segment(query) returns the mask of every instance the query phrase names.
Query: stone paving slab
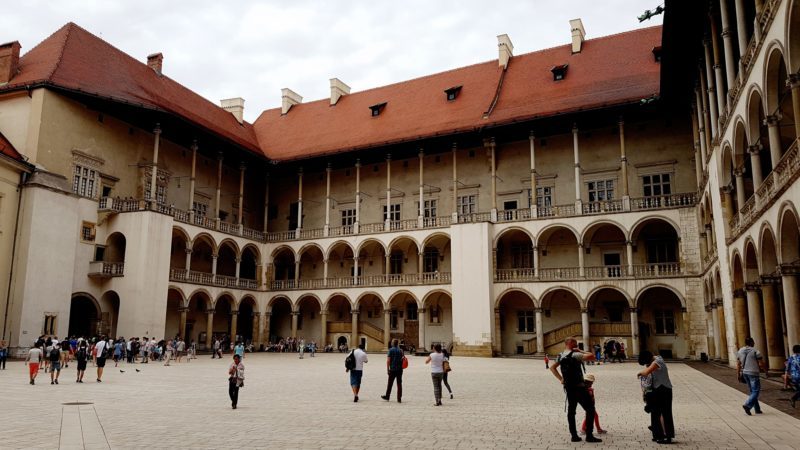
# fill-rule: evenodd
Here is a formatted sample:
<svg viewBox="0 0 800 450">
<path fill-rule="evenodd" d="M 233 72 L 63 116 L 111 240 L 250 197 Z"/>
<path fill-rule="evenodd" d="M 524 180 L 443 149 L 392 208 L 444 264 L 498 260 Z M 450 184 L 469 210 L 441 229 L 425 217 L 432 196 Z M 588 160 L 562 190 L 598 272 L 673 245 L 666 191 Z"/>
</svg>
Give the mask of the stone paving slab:
<svg viewBox="0 0 800 450">
<path fill-rule="evenodd" d="M 305 449 L 370 448 L 527 448 L 570 449 L 594 445 L 568 442 L 562 388 L 538 360 L 523 359 L 454 358 L 450 380 L 456 399 L 445 398 L 443 407 L 434 407 L 429 370 L 422 357 L 411 357 L 410 369 L 405 372 L 403 404 L 380 400 L 386 381 L 384 356 L 372 353 L 365 371 L 360 403 L 353 403 L 341 354 L 324 354 L 301 360 L 291 354 L 256 354 L 245 358 L 247 380 L 240 394 L 239 410 L 231 410 L 227 392 L 227 360 L 211 360 L 207 355 L 191 362 L 166 366 L 154 363 L 106 367 L 103 383 L 95 383 L 91 363 L 84 384 L 74 383 L 74 365 L 62 371 L 61 384 L 53 387 L 42 372 L 39 385 L 29 386 L 23 362 L 12 362 L 0 375 L 0 421 L 4 430 L 0 448 L 171 448 L 301 448 Z M 747 417 L 740 408 L 745 395 L 683 364 L 671 363 L 677 446 L 688 449 L 791 448 L 800 432 L 800 421 L 764 404 L 764 415 Z M 602 426 L 608 430 L 602 448 L 656 448 L 648 433 L 649 417 L 644 412 L 634 363 L 587 367 L 597 378 L 597 404 Z M 68 406 L 73 402 L 85 402 L 91 405 Z"/>
</svg>

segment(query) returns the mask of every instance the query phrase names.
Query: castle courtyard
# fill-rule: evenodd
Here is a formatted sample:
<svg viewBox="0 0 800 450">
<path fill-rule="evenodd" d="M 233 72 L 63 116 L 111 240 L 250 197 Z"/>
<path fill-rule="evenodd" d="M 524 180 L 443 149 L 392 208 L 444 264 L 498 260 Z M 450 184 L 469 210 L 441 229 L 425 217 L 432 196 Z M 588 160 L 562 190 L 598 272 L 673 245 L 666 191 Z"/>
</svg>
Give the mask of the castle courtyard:
<svg viewBox="0 0 800 450">
<path fill-rule="evenodd" d="M 403 404 L 380 400 L 387 381 L 382 354 L 369 354 L 359 403 L 353 403 L 341 354 L 320 354 L 300 360 L 295 354 L 258 354 L 245 357 L 246 379 L 237 410 L 231 410 L 227 392 L 226 370 L 230 360 L 213 360 L 205 354 L 190 362 L 165 367 L 158 363 L 107 365 L 102 384 L 95 383 L 90 362 L 84 385 L 74 383 L 74 364 L 62 372 L 60 386 L 49 385 L 49 375 L 41 371 L 36 386 L 27 384 L 27 372 L 22 362 L 14 361 L 0 375 L 3 397 L 0 418 L 6 430 L 16 430 L 4 436 L 0 448 L 173 448 L 529 448 L 565 448 L 588 447 L 593 444 L 569 443 L 562 391 L 541 360 L 523 359 L 454 358 L 450 381 L 456 397 L 451 401 L 446 394 L 443 407 L 434 407 L 429 371 L 422 357 L 412 357 L 404 378 Z M 765 404 L 763 416 L 745 416 L 740 407 L 745 395 L 685 365 L 670 362 L 670 372 L 674 388 L 674 414 L 679 448 L 790 448 L 800 430 L 799 421 Z M 601 448 L 653 448 L 644 411 L 634 363 L 586 367 L 597 376 L 597 406 L 602 426 L 608 430 Z"/>
</svg>

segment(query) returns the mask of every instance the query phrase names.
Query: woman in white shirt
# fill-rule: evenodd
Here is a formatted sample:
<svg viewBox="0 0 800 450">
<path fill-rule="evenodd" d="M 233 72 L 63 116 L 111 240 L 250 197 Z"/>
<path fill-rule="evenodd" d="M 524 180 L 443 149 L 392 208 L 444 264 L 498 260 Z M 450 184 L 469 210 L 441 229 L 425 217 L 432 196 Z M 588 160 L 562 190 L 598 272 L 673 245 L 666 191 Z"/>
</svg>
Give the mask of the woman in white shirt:
<svg viewBox="0 0 800 450">
<path fill-rule="evenodd" d="M 435 402 L 434 406 L 441 406 L 442 404 L 441 400 L 442 394 L 442 381 L 444 373 L 443 365 L 444 359 L 444 355 L 442 352 L 441 344 L 434 344 L 434 352 L 430 353 L 425 362 L 426 364 L 430 363 L 431 367 L 431 373 L 434 390 Z"/>
</svg>

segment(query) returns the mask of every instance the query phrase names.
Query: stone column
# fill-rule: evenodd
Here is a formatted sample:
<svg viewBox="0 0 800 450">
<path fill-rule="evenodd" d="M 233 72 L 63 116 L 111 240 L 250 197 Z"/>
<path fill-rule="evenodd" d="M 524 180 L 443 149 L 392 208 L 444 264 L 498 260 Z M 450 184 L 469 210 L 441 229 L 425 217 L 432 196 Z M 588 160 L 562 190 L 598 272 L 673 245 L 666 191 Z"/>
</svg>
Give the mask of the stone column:
<svg viewBox="0 0 800 450">
<path fill-rule="evenodd" d="M 492 221 L 497 221 L 497 188 L 496 183 L 497 179 L 496 170 L 496 145 L 495 140 L 492 136 L 488 143 L 490 152 L 491 160 L 491 193 L 492 217 Z"/>
<path fill-rule="evenodd" d="M 300 231 L 303 227 L 302 219 L 303 215 L 303 171 L 302 166 L 298 171 L 298 197 L 297 220 L 297 233 L 296 238 L 299 239 Z"/>
<path fill-rule="evenodd" d="M 718 308 L 716 300 L 712 300 L 711 306 L 711 312 L 713 327 L 713 339 L 715 351 L 715 359 L 721 358 L 722 352 L 722 338 L 720 334 L 720 323 L 719 316 L 717 312 L 717 308 Z"/>
<path fill-rule="evenodd" d="M 212 282 L 216 283 L 217 265 L 218 257 L 218 253 L 214 252 L 216 253 L 212 253 Z"/>
<path fill-rule="evenodd" d="M 626 255 L 628 272 L 627 276 L 634 276 L 633 251 L 633 242 L 629 240 L 626 240 Z"/>
<path fill-rule="evenodd" d="M 391 318 L 391 309 L 384 309 L 384 319 L 383 342 L 383 346 L 382 350 L 387 352 L 390 344 Z"/>
<path fill-rule="evenodd" d="M 535 246 L 532 249 L 533 255 L 534 273 L 534 277 L 537 278 L 539 277 L 539 255 L 538 248 L 539 247 Z"/>
<path fill-rule="evenodd" d="M 237 257 L 235 260 L 235 278 L 238 280 L 240 278 L 240 274 L 241 262 L 242 261 L 241 257 Z"/>
<path fill-rule="evenodd" d="M 359 231 L 360 217 L 360 205 L 361 201 L 360 182 L 360 168 L 361 166 L 360 159 L 357 159 L 355 164 L 356 178 L 355 207 L 355 222 L 353 228 L 353 233 L 357 235 Z"/>
<path fill-rule="evenodd" d="M 269 211 L 269 172 L 265 172 L 265 193 L 263 223 L 263 231 L 265 234 L 268 233 Z"/>
<path fill-rule="evenodd" d="M 704 103 L 699 88 L 695 87 L 696 104 L 698 125 L 698 131 L 699 143 L 701 151 L 701 163 L 702 169 L 705 173 L 706 167 L 706 157 L 708 150 L 706 134 L 704 109 L 703 108 Z"/>
<path fill-rule="evenodd" d="M 259 326 L 261 314 L 254 311 L 252 319 L 252 343 L 257 351 L 260 344 L 260 328 Z"/>
<path fill-rule="evenodd" d="M 426 315 L 427 310 L 424 308 L 418 308 L 418 330 L 419 350 L 423 350 L 428 348 L 426 340 L 426 328 L 427 324 Z"/>
<path fill-rule="evenodd" d="M 390 278 L 391 270 L 391 255 L 387 253 L 386 255 L 385 253 L 385 264 L 384 271 L 386 279 L 387 284 L 388 283 L 391 277 Z"/>
<path fill-rule="evenodd" d="M 800 267 L 792 264 L 782 264 L 779 266 L 783 293 L 786 325 L 787 331 L 787 342 L 789 349 L 795 345 L 800 344 L 800 297 L 798 294 L 798 277 Z"/>
<path fill-rule="evenodd" d="M 630 316 L 631 336 L 632 356 L 638 355 L 640 351 L 639 347 L 638 318 L 638 312 L 636 308 L 630 308 Z"/>
<path fill-rule="evenodd" d="M 421 228 L 424 226 L 424 177 L 423 172 L 424 152 L 420 147 L 419 154 L 419 196 L 418 219 L 418 227 Z"/>
<path fill-rule="evenodd" d="M 723 45 L 725 57 L 727 89 L 726 94 L 735 84 L 736 71 L 733 50 L 733 46 L 730 25 L 730 17 L 726 0 L 719 0 L 722 29 L 721 35 L 723 39 Z M 730 103 L 730 99 L 729 95 L 725 95 L 729 104 Z"/>
<path fill-rule="evenodd" d="M 768 128 L 768 135 L 770 150 L 770 155 L 773 170 L 781 159 L 782 153 L 779 125 L 780 124 L 781 116 L 780 112 L 776 112 L 775 114 L 767 116 L 766 115 L 765 122 Z"/>
<path fill-rule="evenodd" d="M 731 220 L 734 214 L 733 205 L 733 201 L 732 188 L 727 185 L 720 188 L 720 191 L 722 199 L 722 208 L 724 213 L 725 219 L 722 223 L 727 224 Z"/>
<path fill-rule="evenodd" d="M 222 181 L 223 167 L 223 153 L 218 151 L 217 156 L 218 165 L 217 168 L 217 179 L 215 195 L 214 214 L 215 225 L 218 229 L 218 224 L 220 220 L 221 194 Z"/>
<path fill-rule="evenodd" d="M 630 198 L 628 176 L 627 160 L 625 144 L 624 124 L 624 120 L 621 116 L 618 122 L 620 141 L 620 164 L 622 183 L 622 192 L 623 210 L 630 211 Z"/>
<path fill-rule="evenodd" d="M 578 247 L 579 276 L 584 278 L 585 274 L 584 255 L 584 248 L 583 243 L 578 243 Z"/>
<path fill-rule="evenodd" d="M 502 351 L 502 337 L 501 314 L 501 310 L 498 308 L 494 308 L 494 350 L 495 354 L 500 355 Z"/>
<path fill-rule="evenodd" d="M 744 290 L 740 289 L 736 289 L 733 293 L 734 299 L 733 305 L 735 322 L 736 346 L 737 349 L 744 346 L 744 341 L 747 336 L 749 336 L 749 327 L 748 323 L 746 298 Z"/>
<path fill-rule="evenodd" d="M 233 308 L 230 312 L 231 316 L 231 342 L 237 342 L 237 338 L 238 332 L 237 328 L 238 316 L 238 310 L 234 309 Z"/>
<path fill-rule="evenodd" d="M 291 314 L 291 337 L 296 338 L 297 336 L 299 317 L 300 312 L 298 311 L 292 311 Z"/>
<path fill-rule="evenodd" d="M 795 73 L 793 74 L 789 74 L 786 83 L 787 87 L 791 90 L 795 135 L 800 137 L 800 73 Z"/>
<path fill-rule="evenodd" d="M 530 131 L 529 139 L 530 153 L 530 190 L 531 188 L 530 201 L 531 217 L 535 219 L 538 215 L 537 208 L 538 208 L 537 201 L 537 188 L 535 156 L 535 139 L 534 132 Z"/>
<path fill-rule="evenodd" d="M 244 179 L 246 167 L 244 162 L 240 162 L 240 167 L 239 165 L 240 173 L 240 178 L 238 200 L 238 211 L 237 224 L 240 228 L 239 232 L 241 233 L 241 228 L 243 224 L 243 207 L 244 185 Z"/>
<path fill-rule="evenodd" d="M 328 265 L 329 261 L 326 257 L 326 259 L 323 259 L 323 286 L 327 286 L 328 284 Z"/>
<path fill-rule="evenodd" d="M 296 261 L 295 259 L 294 283 L 294 287 L 297 288 L 299 287 L 300 270 L 301 266 L 301 262 L 298 258 Z"/>
<path fill-rule="evenodd" d="M 327 333 L 327 322 L 328 310 L 320 310 L 321 326 L 321 332 L 320 347 L 324 348 L 328 344 Z"/>
<path fill-rule="evenodd" d="M 211 350 L 213 341 L 213 329 L 214 309 L 207 309 L 207 317 L 206 338 L 206 342 L 205 342 L 207 350 Z"/>
<path fill-rule="evenodd" d="M 713 237 L 712 235 L 713 231 L 710 223 L 706 223 L 705 226 L 706 243 L 709 253 L 716 253 L 716 249 L 713 242 Z"/>
<path fill-rule="evenodd" d="M 423 273 L 424 269 L 424 254 L 422 251 L 418 252 L 417 265 L 417 272 L 420 277 L 419 279 L 420 281 L 422 280 L 421 275 Z"/>
<path fill-rule="evenodd" d="M 702 155 L 700 151 L 700 142 L 698 125 L 696 113 L 696 106 L 693 102 L 691 111 L 693 138 L 693 146 L 695 163 L 696 179 L 696 183 L 698 190 L 701 186 L 703 181 L 703 167 Z"/>
<path fill-rule="evenodd" d="M 759 154 L 762 148 L 761 144 L 756 144 L 754 145 L 748 146 L 747 150 L 750 156 L 752 169 L 753 173 L 753 178 L 754 190 L 757 190 L 759 188 L 763 181 L 761 162 Z"/>
<path fill-rule="evenodd" d="M 153 131 L 154 136 L 153 153 L 153 158 L 150 185 L 150 201 L 152 205 L 156 204 L 158 199 L 157 192 L 157 183 L 158 161 L 161 130 L 160 126 L 157 122 Z"/>
<path fill-rule="evenodd" d="M 716 92 L 714 79 L 713 66 L 713 62 L 711 54 L 711 39 L 703 39 L 705 67 L 705 78 L 706 82 L 708 99 L 707 101 L 710 113 L 710 121 L 712 137 L 718 136 L 718 122 L 719 112 L 717 108 Z"/>
<path fill-rule="evenodd" d="M 542 308 L 535 308 L 535 322 L 537 354 L 541 355 L 544 354 L 544 332 L 543 327 Z"/>
<path fill-rule="evenodd" d="M 715 320 L 716 314 L 712 314 L 712 306 L 715 305 L 715 301 L 712 299 L 710 304 L 705 306 L 706 316 L 706 323 L 710 336 L 707 336 L 708 344 L 708 355 L 711 360 L 718 359 L 717 354 L 716 342 L 717 328 L 715 325 Z"/>
<path fill-rule="evenodd" d="M 458 222 L 458 192 L 457 169 L 457 144 L 454 142 L 452 145 L 452 163 L 453 167 L 452 180 L 452 201 L 453 203 L 451 220 L 454 225 Z"/>
<path fill-rule="evenodd" d="M 735 7 L 737 31 L 740 57 L 743 57 L 746 52 L 748 44 L 747 27 L 746 16 L 744 4 L 744 0 L 735 0 Z"/>
<path fill-rule="evenodd" d="M 326 192 L 325 211 L 325 215 L 324 236 L 329 236 L 330 222 L 331 198 L 331 176 L 332 166 L 329 162 L 326 168 Z"/>
<path fill-rule="evenodd" d="M 387 232 L 391 230 L 390 208 L 391 208 L 391 155 L 387 153 L 386 160 L 387 173 L 386 180 L 386 214 L 384 228 Z"/>
<path fill-rule="evenodd" d="M 710 14 L 709 18 L 711 33 L 713 64 L 716 86 L 716 92 L 717 106 L 720 113 L 724 111 L 726 107 L 726 100 L 725 102 L 726 91 L 724 83 L 722 69 L 720 61 L 720 51 L 719 36 L 716 21 Z"/>
<path fill-rule="evenodd" d="M 743 177 L 744 167 L 740 167 L 734 170 L 734 172 L 738 207 L 740 210 L 746 201 L 745 194 L 744 180 Z"/>
<path fill-rule="evenodd" d="M 759 297 L 760 284 L 756 283 L 746 283 L 745 288 L 747 298 L 748 310 L 749 327 L 751 335 L 755 341 L 755 348 L 764 355 L 767 355 L 766 334 L 764 324 L 764 318 L 761 300 Z"/>
<path fill-rule="evenodd" d="M 187 316 L 188 308 L 186 307 L 179 308 L 180 315 L 179 332 L 179 336 L 186 340 L 186 330 Z"/>
<path fill-rule="evenodd" d="M 584 346 L 584 351 L 589 351 L 590 341 L 590 330 L 588 308 L 581 308 L 582 335 Z"/>
<path fill-rule="evenodd" d="M 268 343 L 270 342 L 271 317 L 271 311 L 264 312 L 264 320 L 262 336 L 264 341 Z"/>
<path fill-rule="evenodd" d="M 359 343 L 358 338 L 358 330 L 359 310 L 351 310 L 351 348 L 357 348 Z"/>
<path fill-rule="evenodd" d="M 358 264 L 359 257 L 354 255 L 353 259 L 354 263 L 353 270 L 353 285 L 355 286 L 359 285 Z"/>
<path fill-rule="evenodd" d="M 768 364 L 770 372 L 782 372 L 784 368 L 783 364 L 785 360 L 783 335 L 783 331 L 781 319 L 780 302 L 777 296 L 776 287 L 780 282 L 780 278 L 773 276 L 761 276 L 761 286 L 764 305 L 765 328 Z"/>
<path fill-rule="evenodd" d="M 198 147 L 196 139 L 194 139 L 190 148 L 192 152 L 192 159 L 190 177 L 189 191 L 189 195 L 187 211 L 189 211 L 190 220 L 192 223 L 196 212 L 194 209 L 194 200 L 196 176 L 196 163 Z"/>
<path fill-rule="evenodd" d="M 579 137 L 577 124 L 573 124 L 572 132 L 573 136 L 573 145 L 574 167 L 574 176 L 575 198 L 575 214 L 582 214 L 581 197 L 581 184 L 582 184 L 580 163 L 579 148 Z"/>
<path fill-rule="evenodd" d="M 191 259 L 192 249 L 187 242 L 187 246 L 185 250 L 186 254 L 185 266 L 186 268 L 186 275 L 187 273 L 187 276 L 191 269 Z"/>
</svg>

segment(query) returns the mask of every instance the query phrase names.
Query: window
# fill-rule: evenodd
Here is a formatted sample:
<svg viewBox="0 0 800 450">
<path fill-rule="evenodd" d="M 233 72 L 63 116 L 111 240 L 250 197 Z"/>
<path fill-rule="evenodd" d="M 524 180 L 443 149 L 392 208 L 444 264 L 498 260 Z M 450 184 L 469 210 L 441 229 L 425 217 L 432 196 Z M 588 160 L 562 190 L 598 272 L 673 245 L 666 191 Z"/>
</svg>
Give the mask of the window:
<svg viewBox="0 0 800 450">
<path fill-rule="evenodd" d="M 156 202 L 159 204 L 166 204 L 166 185 L 161 184 L 157 182 L 156 189 Z M 148 177 L 145 182 L 145 191 L 144 195 L 146 200 L 151 200 L 151 179 Z"/>
<path fill-rule="evenodd" d="M 56 326 L 57 315 L 45 315 L 44 319 L 43 328 L 42 334 L 47 335 L 51 335 L 55 334 Z"/>
<path fill-rule="evenodd" d="M 423 259 L 423 268 L 424 272 L 428 273 L 437 272 L 439 268 L 439 252 L 437 248 L 433 247 L 429 247 L 424 250 Z"/>
<path fill-rule="evenodd" d="M 290 204 L 288 222 L 289 222 L 288 229 L 293 230 L 297 229 L 299 225 L 298 220 L 299 202 L 294 202 Z"/>
<path fill-rule="evenodd" d="M 399 204 L 391 204 L 390 207 L 388 220 L 394 222 L 399 221 L 400 217 L 401 205 Z M 383 209 L 383 220 L 386 221 L 387 219 L 387 208 L 384 204 Z"/>
<path fill-rule="evenodd" d="M 390 257 L 390 274 L 398 274 L 402 273 L 403 255 L 400 251 L 396 253 L 392 253 Z"/>
<path fill-rule="evenodd" d="M 87 222 L 83 221 L 81 228 L 81 240 L 87 242 L 94 242 L 95 238 L 95 223 Z"/>
<path fill-rule="evenodd" d="M 588 182 L 589 200 L 591 202 L 614 200 L 614 180 L 599 180 L 597 181 Z"/>
<path fill-rule="evenodd" d="M 341 222 L 342 226 L 352 226 L 355 222 L 355 209 L 347 209 L 341 211 L 341 216 L 342 220 Z"/>
<path fill-rule="evenodd" d="M 459 215 L 471 214 L 476 212 L 476 203 L 477 195 L 466 195 L 464 196 L 459 196 L 457 199 L 457 210 Z"/>
<path fill-rule="evenodd" d="M 517 331 L 520 332 L 530 333 L 535 332 L 535 315 L 533 310 L 518 310 L 517 313 L 518 322 Z"/>
<path fill-rule="evenodd" d="M 204 203 L 194 202 L 193 203 L 193 209 L 195 212 L 195 216 L 198 217 L 206 217 L 207 215 L 208 205 Z"/>
<path fill-rule="evenodd" d="M 94 169 L 76 164 L 74 167 L 73 184 L 72 188 L 74 193 L 80 196 L 91 198 L 95 197 L 95 188 L 97 176 L 97 171 Z"/>
<path fill-rule="evenodd" d="M 458 96 L 462 87 L 462 86 L 458 85 L 460 86 L 456 86 L 446 89 L 444 92 L 446 93 L 446 97 L 448 101 L 452 101 L 456 99 Z"/>
<path fill-rule="evenodd" d="M 382 103 L 370 106 L 371 111 L 371 115 L 374 117 L 380 115 L 387 103 L 385 102 Z"/>
<path fill-rule="evenodd" d="M 645 197 L 667 195 L 671 194 L 671 179 L 669 174 L 657 174 L 655 175 L 649 175 L 643 176 L 643 188 Z"/>
<path fill-rule="evenodd" d="M 553 77 L 554 81 L 559 81 L 564 79 L 568 68 L 568 64 L 564 64 L 562 65 L 554 66 L 551 70 L 552 74 L 553 72 Z"/>
<path fill-rule="evenodd" d="M 395 309 L 391 309 L 390 312 L 390 329 L 393 330 L 397 330 L 399 326 L 398 311 Z"/>
<path fill-rule="evenodd" d="M 536 187 L 536 202 L 538 208 L 544 208 L 552 206 L 552 199 L 553 187 L 549 186 L 545 186 L 541 187 Z M 528 189 L 528 207 L 532 206 L 531 189 Z"/>
<path fill-rule="evenodd" d="M 675 240 L 669 239 L 665 239 L 663 240 L 653 240 L 647 241 L 647 261 L 649 264 L 668 263 L 672 263 L 677 262 L 677 257 L 676 250 L 677 244 Z"/>
<path fill-rule="evenodd" d="M 433 218 L 437 217 L 437 204 L 438 202 L 435 198 L 430 200 L 425 200 L 423 204 L 423 218 Z M 419 209 L 419 202 L 416 202 L 417 209 Z"/>
<path fill-rule="evenodd" d="M 655 318 L 655 322 L 656 334 L 675 334 L 675 329 L 674 314 L 672 310 L 655 310 L 654 313 Z"/>
<path fill-rule="evenodd" d="M 437 306 L 433 306 L 429 308 L 430 314 L 430 323 L 432 323 L 436 324 L 441 323 L 441 311 L 439 307 Z"/>
<path fill-rule="evenodd" d="M 303 315 L 302 313 L 298 313 L 297 316 L 297 328 L 298 330 L 302 330 L 303 326 Z"/>
<path fill-rule="evenodd" d="M 533 252 L 532 245 L 528 244 L 529 245 L 515 245 L 511 247 L 511 251 L 513 268 L 533 268 Z"/>
<path fill-rule="evenodd" d="M 417 304 L 415 303 L 408 303 L 406 306 L 406 320 L 418 320 L 418 311 Z"/>
</svg>

